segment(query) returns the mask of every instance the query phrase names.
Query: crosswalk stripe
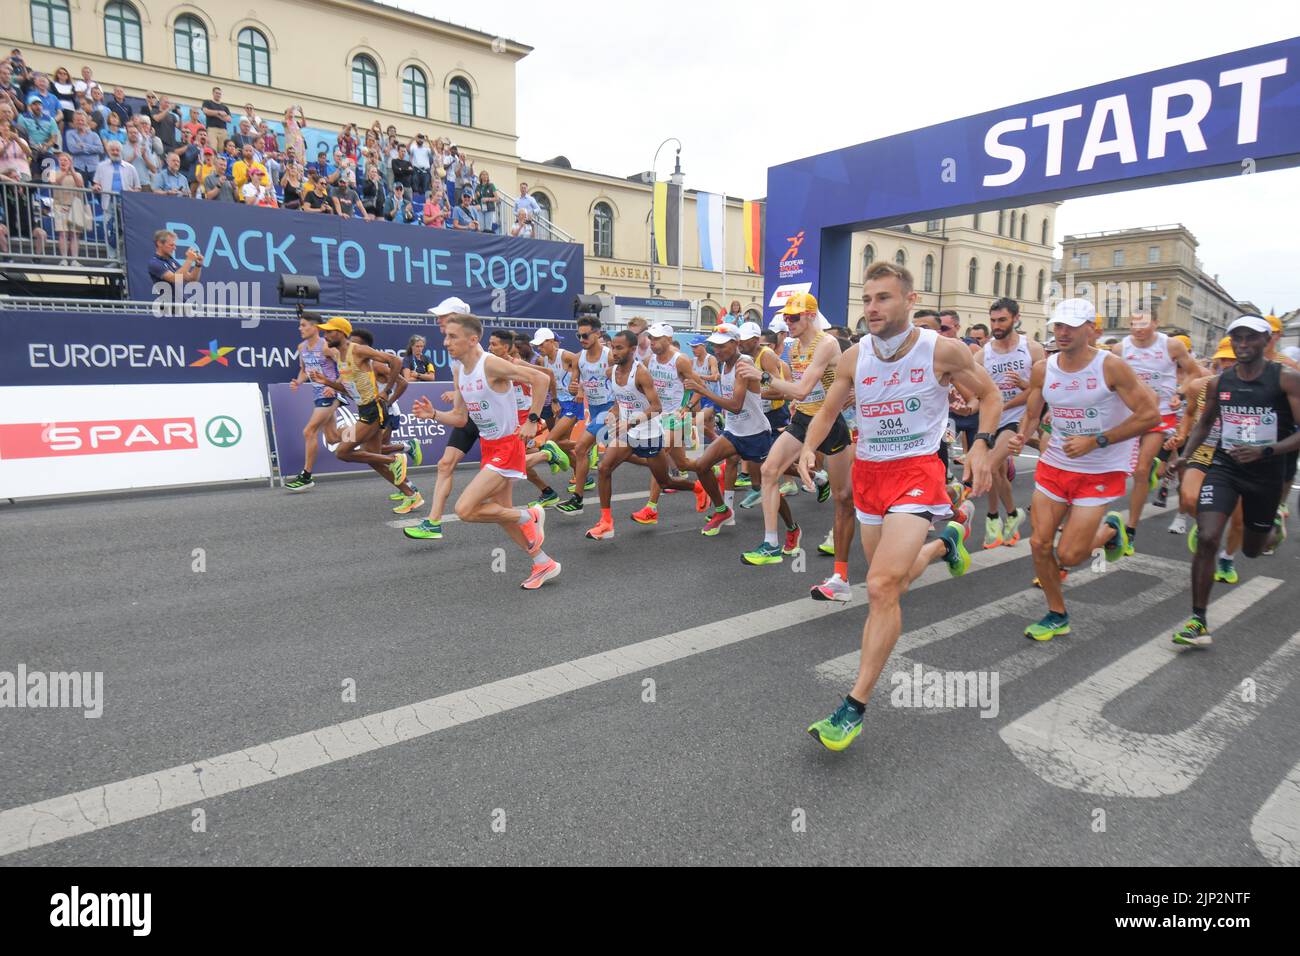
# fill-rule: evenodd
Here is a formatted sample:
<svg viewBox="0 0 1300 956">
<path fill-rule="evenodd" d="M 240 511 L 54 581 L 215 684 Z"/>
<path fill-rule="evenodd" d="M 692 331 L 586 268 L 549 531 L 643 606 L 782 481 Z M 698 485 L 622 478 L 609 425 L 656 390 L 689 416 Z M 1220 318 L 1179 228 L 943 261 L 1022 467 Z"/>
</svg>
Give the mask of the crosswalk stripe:
<svg viewBox="0 0 1300 956">
<path fill-rule="evenodd" d="M 1019 760 L 1045 781 L 1061 788 L 1102 795 L 1130 797 L 1157 797 L 1179 793 L 1191 785 L 1232 739 L 1275 699 L 1295 675 L 1293 659 L 1300 654 L 1300 634 L 1296 633 L 1253 674 L 1258 686 L 1257 699 L 1247 706 L 1236 687 L 1191 727 L 1172 734 L 1153 734 L 1130 731 L 1102 717 L 1104 706 L 1181 656 L 1166 633 L 1147 642 L 1000 730 L 1000 736 Z M 1223 627 L 1283 584 L 1282 580 L 1257 576 L 1213 603 L 1208 610 L 1210 622 Z M 1187 653 L 1205 653 L 1191 648 Z"/>
<path fill-rule="evenodd" d="M 1290 771 L 1261 807 L 1252 820 L 1251 829 L 1252 838 L 1263 856 L 1275 865 L 1295 867 L 1300 865 L 1300 762 L 1290 769 Z"/>
</svg>

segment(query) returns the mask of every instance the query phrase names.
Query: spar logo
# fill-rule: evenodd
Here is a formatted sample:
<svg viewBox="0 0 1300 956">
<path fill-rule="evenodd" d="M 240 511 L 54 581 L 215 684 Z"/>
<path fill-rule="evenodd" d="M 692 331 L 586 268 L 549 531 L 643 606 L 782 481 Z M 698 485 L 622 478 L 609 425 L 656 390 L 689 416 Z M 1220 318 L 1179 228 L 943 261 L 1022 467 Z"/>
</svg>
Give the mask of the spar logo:
<svg viewBox="0 0 1300 956">
<path fill-rule="evenodd" d="M 898 416 L 908 412 L 914 412 L 920 409 L 921 403 L 918 398 L 913 397 L 906 400 L 900 400 L 872 403 L 864 403 L 860 405 L 860 412 L 863 417 L 872 418 Z"/>
<path fill-rule="evenodd" d="M 190 417 L 4 424 L 0 425 L 0 460 L 28 459 L 156 451 L 196 450 L 198 446 L 195 420 Z"/>
<path fill-rule="evenodd" d="M 207 349 L 196 349 L 203 357 L 191 363 L 189 367 L 202 367 L 215 362 L 223 366 L 229 366 L 229 360 L 226 356 L 231 352 L 235 351 L 235 347 L 219 347 L 217 339 L 211 339 Z"/>
</svg>

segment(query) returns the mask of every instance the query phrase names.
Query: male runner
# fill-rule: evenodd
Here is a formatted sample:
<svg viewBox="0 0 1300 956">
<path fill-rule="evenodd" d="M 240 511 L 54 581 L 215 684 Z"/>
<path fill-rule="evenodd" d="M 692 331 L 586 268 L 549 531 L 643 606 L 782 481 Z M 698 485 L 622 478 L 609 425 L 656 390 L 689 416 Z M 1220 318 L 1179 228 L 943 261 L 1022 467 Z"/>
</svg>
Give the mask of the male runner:
<svg viewBox="0 0 1300 956">
<path fill-rule="evenodd" d="M 665 438 L 662 446 L 679 472 L 687 470 L 686 446 L 690 440 L 691 417 L 684 406 L 687 387 L 685 383 L 692 375 L 692 362 L 675 347 L 672 327 L 665 323 L 656 323 L 647 329 L 652 352 L 649 361 L 644 364 L 651 377 L 663 411 L 661 420 Z M 650 482 L 649 497 L 646 506 L 630 516 L 639 524 L 652 525 L 658 522 L 658 502 L 662 488 L 652 474 Z"/>
<path fill-rule="evenodd" d="M 522 364 L 536 368 L 546 376 L 548 383 L 548 396 L 554 384 L 554 380 L 549 370 L 541 366 L 533 366 L 531 359 L 532 355 L 527 335 L 498 329 L 490 332 L 488 348 L 489 353 L 513 364 Z M 538 498 L 529 502 L 529 507 L 539 506 L 544 508 L 555 504 L 559 499 L 553 488 L 536 473 L 534 464 L 525 462 L 525 477 L 540 493 Z M 520 426 L 524 424 L 533 403 L 531 389 L 526 383 L 516 382 L 513 389 Z M 530 352 L 525 356 L 516 351 L 520 344 Z"/>
<path fill-rule="evenodd" d="M 418 467 L 422 462 L 422 445 L 413 439 L 401 444 L 391 440 L 392 432 L 400 422 L 400 413 L 394 406 L 406 389 L 408 382 L 405 376 L 398 376 L 395 381 L 391 378 L 389 364 L 381 362 L 371 362 L 370 367 L 378 387 L 387 394 L 383 409 L 383 418 L 380 432 L 367 446 L 367 450 L 389 455 L 401 452 L 407 455 L 411 463 Z M 393 492 L 388 498 L 399 503 L 392 510 L 397 514 L 407 514 L 424 504 L 424 499 L 413 483 L 409 482 L 410 495 L 401 490 Z M 368 329 L 354 327 L 349 340 L 373 348 L 374 336 Z"/>
<path fill-rule="evenodd" d="M 613 405 L 607 372 L 611 349 L 602 344 L 600 337 L 601 323 L 597 317 L 584 316 L 577 321 L 577 337 L 583 350 L 578 354 L 578 372 L 577 381 L 587 405 L 586 431 L 575 445 L 572 459 L 574 476 L 571 497 L 557 506 L 557 510 L 566 514 L 577 514 L 583 511 L 583 492 L 593 487 L 596 481 L 589 473 L 596 464 L 598 443 L 603 441 L 607 414 Z"/>
<path fill-rule="evenodd" d="M 559 446 L 567 445 L 567 451 L 572 451 L 572 443 L 568 439 L 576 422 L 583 418 L 584 411 L 580 393 L 575 384 L 579 375 L 577 355 L 560 347 L 555 335 L 549 328 L 539 328 L 529 343 L 539 354 L 541 362 L 554 376 L 554 399 L 559 408 L 550 429 L 549 440 Z M 566 471 L 569 465 L 565 460 L 563 467 Z"/>
<path fill-rule="evenodd" d="M 650 371 L 636 359 L 637 335 L 629 327 L 612 336 L 608 372 L 609 391 L 616 407 L 605 416 L 609 435 L 598 469 L 598 484 L 601 507 L 600 520 L 585 533 L 587 538 L 597 540 L 612 538 L 615 534 L 611 508 L 613 473 L 622 462 L 630 460 L 648 467 L 661 486 L 683 490 L 692 490 L 693 482 L 671 478 L 666 456 L 661 455 L 666 439 L 660 416 L 662 405 Z"/>
<path fill-rule="evenodd" d="M 749 357 L 762 376 L 787 381 L 791 378 L 789 367 L 775 353 L 776 333 L 762 331 L 756 323 L 743 323 L 739 329 L 737 343 L 742 354 Z M 773 440 L 788 425 L 790 418 L 788 403 L 769 387 L 762 387 L 760 392 L 762 409 L 769 425 Z M 761 463 L 746 462 L 745 468 L 750 478 L 750 489 L 739 504 L 741 508 L 749 509 L 762 502 L 761 481 Z M 834 554 L 832 542 L 829 553 Z M 833 540 L 833 528 L 830 535 Z"/>
<path fill-rule="evenodd" d="M 1152 430 L 1139 438 L 1126 529 L 1128 543 L 1126 553 L 1133 554 L 1136 534 L 1148 496 L 1159 482 L 1156 460 L 1167 440 L 1177 430 L 1177 417 L 1172 403 L 1176 392 L 1178 371 L 1191 378 L 1202 373 L 1185 344 L 1158 331 L 1156 322 L 1150 314 L 1136 311 L 1130 318 L 1131 333 L 1113 349 L 1157 395 L 1161 419 Z"/>
<path fill-rule="evenodd" d="M 1197 514 L 1198 538 L 1192 570 L 1192 618 L 1172 636 L 1174 643 L 1204 648 L 1212 643 L 1206 615 L 1223 528 L 1240 500 L 1245 524 L 1241 551 L 1250 559 L 1276 547 L 1285 536 L 1285 518 L 1278 513 L 1289 455 L 1300 449 L 1300 433 L 1294 426 L 1300 419 L 1300 373 L 1265 359 L 1271 328 L 1264 318 L 1252 315 L 1239 317 L 1227 329 L 1237 364 L 1207 382 L 1204 411 L 1189 437 L 1188 447 L 1195 449 L 1206 441 L 1216 418 L 1220 424 L 1220 434 L 1212 462 L 1201 487 Z M 1179 470 L 1185 462 L 1176 456 L 1170 463 Z"/>
<path fill-rule="evenodd" d="M 474 316 L 458 314 L 448 317 L 444 332 L 447 353 L 460 364 L 454 369 L 454 407 L 449 413 L 435 410 L 428 398 L 421 398 L 413 405 L 413 415 L 461 428 L 470 419 L 477 425 L 482 454 L 482 468 L 461 493 L 455 504 L 456 515 L 464 522 L 495 523 L 532 558 L 532 571 L 520 587 L 534 591 L 560 574 L 561 566 L 543 551 L 545 510 L 539 507 L 517 509 L 511 506 L 512 482 L 524 477 L 525 443 L 535 436 L 549 380 L 542 370 L 489 354 L 479 346 L 483 326 Z M 533 402 L 526 419 L 520 426 L 513 393 L 516 382 L 530 387 Z"/>
<path fill-rule="evenodd" d="M 970 454 L 975 491 L 982 494 L 991 485 L 987 446 L 1001 410 L 997 387 L 963 343 L 911 325 L 907 317 L 916 300 L 910 271 L 891 263 L 877 260 L 865 273 L 863 301 L 870 334 L 843 354 L 823 405 L 809 424 L 801 448 L 800 465 L 803 472 L 812 467 L 816 449 L 840 422 L 839 412 L 848 398 L 853 397 L 859 430 L 852 467 L 853 502 L 868 564 L 867 584 L 869 608 L 863 632 L 859 674 L 850 692 L 831 715 L 809 726 L 809 733 L 831 751 L 843 751 L 861 731 L 866 702 L 902 630 L 901 596 L 932 561 L 942 557 L 954 577 L 964 574 L 971 564 L 961 525 L 949 520 L 936 540 L 925 541 L 934 521 L 951 514 L 943 467 L 936 453 L 947 424 L 949 387 L 955 382 L 981 398 L 981 433 Z"/>
<path fill-rule="evenodd" d="M 314 487 L 312 472 L 319 448 L 319 436 L 324 425 L 331 421 L 340 402 L 334 391 L 313 381 L 312 386 L 315 394 L 313 411 L 303 431 L 305 444 L 304 467 L 300 473 L 286 482 L 284 486 L 288 492 L 306 492 Z M 337 379 L 337 367 L 325 355 L 326 344 L 320 334 L 320 317 L 312 313 L 303 313 L 298 325 L 301 340 L 297 348 L 300 365 L 299 375 L 289 383 L 292 390 L 309 381 L 310 372 L 315 371 L 330 379 Z"/>
<path fill-rule="evenodd" d="M 713 388 L 718 380 L 718 363 L 716 357 L 709 353 L 707 347 L 707 337 L 699 337 L 692 341 L 692 372 L 696 379 Z M 715 415 L 716 407 L 701 395 L 695 394 L 691 400 L 691 406 L 699 417 L 701 443 L 710 442 L 716 437 Z"/>
<path fill-rule="evenodd" d="M 1041 346 L 1018 331 L 1019 305 L 1015 299 L 1003 296 L 990 305 L 989 318 L 992 339 L 982 349 L 981 361 L 1000 389 L 1003 407 L 990 456 L 993 486 L 988 497 L 983 549 L 1015 545 L 1021 539 L 1019 528 L 1025 516 L 1015 506 L 1011 480 L 1014 475 L 1007 470 L 1012 438 L 1017 434 L 1024 413 L 1031 370 L 1034 365 L 1045 360 L 1045 353 Z M 999 502 L 1006 514 L 1005 523 L 1000 519 Z"/>
<path fill-rule="evenodd" d="M 1037 464 L 1031 510 L 1031 551 L 1038 581 L 1047 601 L 1048 614 L 1023 632 L 1030 639 L 1046 641 L 1071 631 L 1063 594 L 1061 570 L 1082 563 L 1100 547 L 1111 562 L 1126 556 L 1127 536 L 1121 514 L 1106 509 L 1109 502 L 1122 496 L 1132 460 L 1134 439 L 1159 422 L 1155 393 L 1139 379 L 1135 371 L 1109 351 L 1092 347 L 1095 310 L 1086 299 L 1066 299 L 1054 308 L 1049 321 L 1059 350 L 1032 370 L 1025 414 L 1012 441 L 1011 454 L 1019 454 L 1028 438 L 1036 433 L 1045 401 L 1051 405 L 1052 427 L 1049 440 Z M 1064 520 L 1059 543 L 1055 537 Z"/>
</svg>

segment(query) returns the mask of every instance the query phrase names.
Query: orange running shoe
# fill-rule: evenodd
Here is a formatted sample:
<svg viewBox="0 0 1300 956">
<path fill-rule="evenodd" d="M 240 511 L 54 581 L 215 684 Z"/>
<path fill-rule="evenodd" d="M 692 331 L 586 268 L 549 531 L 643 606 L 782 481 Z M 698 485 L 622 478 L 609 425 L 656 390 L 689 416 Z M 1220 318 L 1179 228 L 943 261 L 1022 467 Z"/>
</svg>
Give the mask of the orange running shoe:
<svg viewBox="0 0 1300 956">
<path fill-rule="evenodd" d="M 602 518 L 597 524 L 586 532 L 586 538 L 594 540 L 601 540 L 613 538 L 615 534 L 614 526 L 612 521 Z"/>
<path fill-rule="evenodd" d="M 639 524 L 646 525 L 653 525 L 657 524 L 659 515 L 657 509 L 648 505 L 640 510 L 632 513 L 630 518 Z"/>
<path fill-rule="evenodd" d="M 694 491 L 696 500 L 696 511 L 702 513 L 709 507 L 710 500 L 708 495 L 701 483 L 697 480 L 694 487 Z"/>
<path fill-rule="evenodd" d="M 521 584 L 521 589 L 538 590 L 546 581 L 551 580 L 559 576 L 561 569 L 561 564 L 552 558 L 543 564 L 537 564 L 533 566 L 530 576 Z"/>
</svg>

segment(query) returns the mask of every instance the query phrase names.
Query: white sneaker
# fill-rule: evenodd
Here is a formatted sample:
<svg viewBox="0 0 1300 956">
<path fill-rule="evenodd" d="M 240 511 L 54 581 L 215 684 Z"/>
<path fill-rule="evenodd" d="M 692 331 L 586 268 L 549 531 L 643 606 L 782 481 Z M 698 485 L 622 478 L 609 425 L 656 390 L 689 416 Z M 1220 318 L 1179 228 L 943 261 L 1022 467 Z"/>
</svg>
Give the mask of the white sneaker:
<svg viewBox="0 0 1300 956">
<path fill-rule="evenodd" d="M 59 260 L 58 266 L 63 267 L 67 267 L 69 264 L 68 260 L 65 258 Z"/>
<path fill-rule="evenodd" d="M 75 268 L 82 268 L 82 264 L 78 260 L 74 259 L 71 262 L 71 266 Z"/>
<path fill-rule="evenodd" d="M 1187 529 L 1187 516 L 1180 511 L 1175 517 L 1168 529 L 1169 533 L 1182 535 L 1186 533 Z"/>
<path fill-rule="evenodd" d="M 836 574 L 832 574 L 828 579 L 811 589 L 811 599 L 822 601 L 836 601 L 846 603 L 850 601 L 852 596 L 851 586 Z"/>
</svg>

